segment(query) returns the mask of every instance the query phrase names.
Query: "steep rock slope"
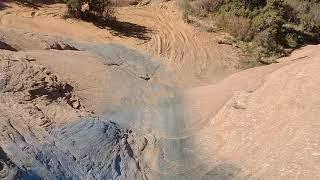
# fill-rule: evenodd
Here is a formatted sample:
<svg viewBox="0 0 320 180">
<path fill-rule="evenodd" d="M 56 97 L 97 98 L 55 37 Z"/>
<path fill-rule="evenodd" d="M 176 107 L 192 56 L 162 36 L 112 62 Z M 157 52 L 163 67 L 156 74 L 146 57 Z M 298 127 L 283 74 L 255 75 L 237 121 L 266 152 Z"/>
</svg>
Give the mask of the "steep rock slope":
<svg viewBox="0 0 320 180">
<path fill-rule="evenodd" d="M 320 61 L 319 46 L 309 46 L 295 52 L 289 57 L 282 60 L 286 62 L 285 66 L 275 68 L 272 72 L 267 73 L 264 77 L 260 78 L 258 84 L 251 84 L 246 88 L 239 89 L 218 111 L 214 117 L 209 120 L 207 126 L 200 131 L 194 142 L 196 147 L 200 147 L 203 157 L 210 164 L 215 161 L 213 157 L 220 157 L 242 170 L 241 174 L 251 179 L 317 179 L 320 177 L 319 170 L 319 152 L 320 146 L 319 127 L 319 104 L 320 100 L 319 87 L 319 80 L 318 76 L 320 68 Z M 229 87 L 233 86 L 233 76 L 221 83 L 227 83 Z M 254 71 L 248 72 L 253 75 L 258 75 Z M 239 80 L 245 77 L 245 71 L 242 75 Z M 269 66 L 271 68 L 281 64 Z"/>
<path fill-rule="evenodd" d="M 52 179 L 63 179 L 67 178 L 78 179 L 88 178 L 109 179 L 145 179 L 148 173 L 144 172 L 145 166 L 139 155 L 146 145 L 146 139 L 126 130 L 107 120 L 100 120 L 85 109 L 77 96 L 73 94 L 74 87 L 66 82 L 60 81 L 58 77 L 44 67 L 36 63 L 36 59 L 28 57 L 24 52 L 16 52 L 1 50 L 0 61 L 0 127 L 1 131 L 0 142 L 3 153 L 1 160 L 1 177 L 8 179 L 24 178 L 39 179 L 45 177 Z"/>
</svg>

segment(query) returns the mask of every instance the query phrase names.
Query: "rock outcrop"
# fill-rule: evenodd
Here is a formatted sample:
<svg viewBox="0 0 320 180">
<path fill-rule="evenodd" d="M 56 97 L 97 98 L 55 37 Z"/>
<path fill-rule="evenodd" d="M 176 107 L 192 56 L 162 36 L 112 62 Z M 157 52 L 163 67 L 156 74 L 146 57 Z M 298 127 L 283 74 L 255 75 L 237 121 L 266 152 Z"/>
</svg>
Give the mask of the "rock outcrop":
<svg viewBox="0 0 320 180">
<path fill-rule="evenodd" d="M 122 179 L 145 179 L 149 172 L 145 172 L 146 166 L 140 155 L 146 145 L 146 139 L 107 120 L 101 120 L 85 109 L 80 100 L 73 92 L 74 88 L 71 84 L 60 80 L 56 75 L 37 63 L 35 59 L 29 57 L 22 52 L 17 52 L 1 50 L 0 61 L 0 127 L 1 131 L 0 138 L 1 150 L 0 172 L 1 177 L 8 179 L 25 178 L 39 179 L 45 177 L 52 179 Z"/>
<path fill-rule="evenodd" d="M 297 51 L 287 58 L 280 59 L 279 63 L 247 70 L 233 75 L 215 84 L 187 89 L 178 86 L 168 67 L 162 64 L 160 60 L 116 44 L 102 44 L 76 41 L 0 28 L 0 176 L 8 179 L 27 178 L 38 179 L 42 178 L 57 179 L 255 179 L 319 179 L 319 111 L 319 46 L 309 46 Z"/>
</svg>

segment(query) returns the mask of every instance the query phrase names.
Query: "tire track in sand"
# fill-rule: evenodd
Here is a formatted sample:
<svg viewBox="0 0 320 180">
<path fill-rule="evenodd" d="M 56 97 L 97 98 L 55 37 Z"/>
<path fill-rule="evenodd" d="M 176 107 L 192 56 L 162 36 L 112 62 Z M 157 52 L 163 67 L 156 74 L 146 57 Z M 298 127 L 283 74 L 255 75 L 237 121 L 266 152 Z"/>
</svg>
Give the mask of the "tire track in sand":
<svg viewBox="0 0 320 180">
<path fill-rule="evenodd" d="M 185 23 L 182 19 L 179 11 L 177 11 L 174 3 L 170 2 L 162 5 L 135 9 L 133 8 L 127 8 L 119 13 L 121 18 L 128 20 L 134 16 L 145 17 L 149 17 L 143 19 L 137 24 L 143 24 L 152 29 L 151 40 L 145 43 L 145 50 L 151 53 L 165 58 L 167 64 L 175 69 L 180 79 L 192 81 L 205 82 L 212 82 L 217 81 L 236 71 L 236 66 L 239 61 L 237 53 L 232 48 L 224 46 L 220 46 L 216 43 L 218 35 L 213 33 L 201 32 L 191 25 Z"/>
<path fill-rule="evenodd" d="M 32 13 L 36 10 L 29 8 L 22 8 L 18 6 L 5 10 L 11 13 L 2 17 L 2 24 L 11 27 L 55 35 L 67 36 L 79 40 L 103 42 L 116 42 L 136 49 L 145 51 L 152 55 L 160 57 L 163 61 L 171 69 L 176 72 L 177 77 L 185 86 L 194 86 L 214 83 L 237 71 L 236 68 L 239 62 L 239 55 L 236 49 L 229 46 L 218 45 L 217 40 L 222 34 L 202 32 L 192 26 L 184 22 L 174 2 L 169 2 L 158 5 L 130 7 L 123 7 L 118 9 L 117 17 L 119 21 L 138 25 L 152 30 L 146 34 L 151 39 L 148 41 L 133 37 L 119 37 L 104 29 L 97 28 L 93 24 L 70 19 L 66 20 L 59 18 L 64 14 L 65 8 L 62 4 L 40 7 L 33 17 L 25 17 Z"/>
</svg>

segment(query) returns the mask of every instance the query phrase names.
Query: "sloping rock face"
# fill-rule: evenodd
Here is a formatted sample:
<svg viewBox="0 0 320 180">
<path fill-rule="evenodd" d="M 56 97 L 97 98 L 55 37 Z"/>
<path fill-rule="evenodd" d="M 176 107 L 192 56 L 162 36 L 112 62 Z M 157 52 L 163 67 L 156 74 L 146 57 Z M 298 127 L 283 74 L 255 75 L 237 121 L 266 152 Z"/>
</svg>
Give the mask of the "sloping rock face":
<svg viewBox="0 0 320 180">
<path fill-rule="evenodd" d="M 21 169 L 15 164 L 12 161 L 3 150 L 4 149 L 0 148 L 0 178 L 3 179 L 19 179 L 23 177 L 29 177 L 27 173 Z"/>
<path fill-rule="evenodd" d="M 168 67 L 164 66 L 161 61 L 116 44 L 100 44 L 75 41 L 0 28 L 0 124 L 0 172 L 0 176 L 9 179 L 38 179 L 42 178 L 53 179 L 215 179 L 302 179 L 319 179 L 319 101 L 319 46 L 310 46 L 296 52 L 290 57 L 279 60 L 279 64 L 250 69 L 233 75 L 213 85 L 183 89 L 178 86 Z"/>
<path fill-rule="evenodd" d="M 146 139 L 120 127 L 112 122 L 100 120 L 91 113 L 86 110 L 77 96 L 73 94 L 73 86 L 66 82 L 60 81 L 58 77 L 44 67 L 36 63 L 36 59 L 30 58 L 25 54 L 5 50 L 1 50 L 0 61 L 0 127 L 1 131 L 0 142 L 2 148 L 0 169 L 1 177 L 8 179 L 26 178 L 37 179 L 43 178 L 58 179 L 146 179 L 147 172 L 143 172 L 146 165 L 141 161 L 140 154 L 147 144 Z"/>
<path fill-rule="evenodd" d="M 207 91 L 224 96 L 229 96 L 222 107 L 218 108 L 216 113 L 194 139 L 194 147 L 200 147 L 198 154 L 203 161 L 207 161 L 209 165 L 208 170 L 215 167 L 209 167 L 217 161 L 215 158 L 220 157 L 230 162 L 241 170 L 241 174 L 248 179 L 319 179 L 319 156 L 320 142 L 319 131 L 320 95 L 318 89 L 320 88 L 319 75 L 320 62 L 319 55 L 319 45 L 316 46 L 309 46 L 296 51 L 289 57 L 279 60 L 280 63 L 268 66 L 252 69 L 236 74 L 213 86 L 198 88 L 193 90 L 192 93 L 196 93 L 199 97 L 205 95 Z M 210 102 L 203 102 L 201 107 L 210 106 L 211 111 L 216 109 L 214 100 L 218 101 L 222 100 L 212 95 L 207 97 Z M 214 177 L 214 173 L 208 172 L 209 177 Z M 234 93 L 228 94 L 229 92 L 232 86 Z"/>
<path fill-rule="evenodd" d="M 53 49 L 62 50 L 77 50 L 76 48 L 71 45 L 71 43 L 68 43 L 66 39 L 55 37 L 50 37 L 46 35 L 41 35 L 12 29 L 1 27 L 0 28 L 0 42 L 1 40 L 0 47 L 1 49 L 5 49 L 13 51 L 28 50 L 40 50 L 38 49 L 45 50 Z"/>
<path fill-rule="evenodd" d="M 183 178 L 189 173 L 183 165 L 179 165 L 171 171 L 170 167 L 178 161 L 184 162 L 185 154 L 181 154 L 175 149 L 176 143 L 166 143 L 167 139 L 159 136 L 179 134 L 184 123 L 182 107 L 183 102 L 178 88 L 174 86 L 174 81 L 169 72 L 157 59 L 145 56 L 134 51 L 115 44 L 98 44 L 82 43 L 12 30 L 1 29 L 2 42 L 6 45 L 1 51 L 0 62 L 0 125 L 1 133 L 0 144 L 4 151 L 16 166 L 24 172 L 21 178 L 78 179 L 144 179 Z M 171 157 L 162 156 L 171 152 Z M 194 161 L 190 153 L 189 162 Z M 175 174 L 180 171 L 184 176 Z M 12 37 L 21 37 L 15 41 Z M 112 123 L 110 119 L 118 124 Z"/>
</svg>

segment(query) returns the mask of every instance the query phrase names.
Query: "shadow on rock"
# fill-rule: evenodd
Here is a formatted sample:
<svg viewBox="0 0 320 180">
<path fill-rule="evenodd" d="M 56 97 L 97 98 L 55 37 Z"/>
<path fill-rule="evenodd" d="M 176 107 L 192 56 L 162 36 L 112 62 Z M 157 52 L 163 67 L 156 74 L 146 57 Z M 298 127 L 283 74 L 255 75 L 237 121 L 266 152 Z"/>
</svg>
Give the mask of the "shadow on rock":
<svg viewBox="0 0 320 180">
<path fill-rule="evenodd" d="M 10 7 L 11 6 L 9 6 L 4 2 L 0 2 L 0 10 L 3 10 Z"/>
<path fill-rule="evenodd" d="M 17 49 L 16 49 L 10 45 L 4 42 L 0 41 L 0 49 L 13 51 L 17 51 Z"/>
<path fill-rule="evenodd" d="M 12 158 L 23 167 L 26 167 L 26 173 L 19 176 L 23 179 L 39 179 L 43 178 L 54 179 L 124 179 L 143 179 L 144 166 L 140 158 L 140 146 L 144 144 L 145 139 L 125 129 L 121 129 L 114 123 L 107 121 L 102 121 L 95 119 L 83 119 L 83 120 L 67 124 L 60 128 L 56 128 L 51 131 L 50 138 L 46 137 L 46 141 L 30 144 L 27 148 L 19 149 L 17 144 L 13 144 L 13 150 L 17 154 Z M 129 140 L 134 138 L 134 142 Z M 128 152 L 129 148 L 133 152 Z"/>
<path fill-rule="evenodd" d="M 12 161 L 7 155 L 2 148 L 1 146 L 0 148 L 0 179 L 21 179 L 26 180 L 30 179 L 34 180 L 36 179 L 40 179 L 38 176 L 34 175 L 23 170 L 15 164 Z"/>
<path fill-rule="evenodd" d="M 231 164 L 220 164 L 216 166 L 211 170 L 204 175 L 201 179 L 204 180 L 230 180 L 237 179 L 242 180 L 249 179 L 244 176 L 241 175 L 241 169 Z"/>
</svg>

